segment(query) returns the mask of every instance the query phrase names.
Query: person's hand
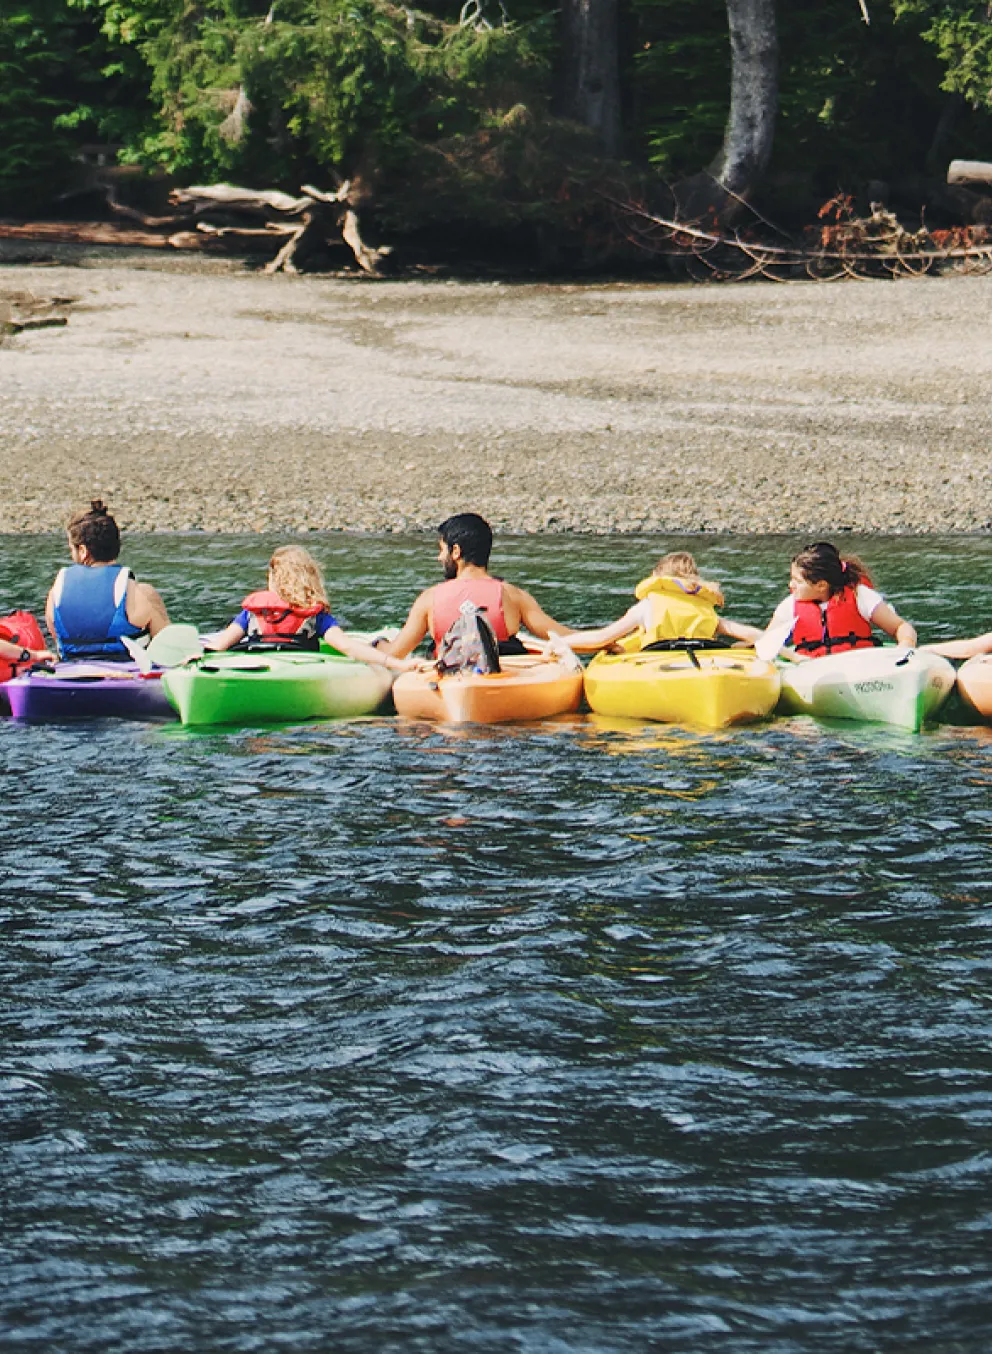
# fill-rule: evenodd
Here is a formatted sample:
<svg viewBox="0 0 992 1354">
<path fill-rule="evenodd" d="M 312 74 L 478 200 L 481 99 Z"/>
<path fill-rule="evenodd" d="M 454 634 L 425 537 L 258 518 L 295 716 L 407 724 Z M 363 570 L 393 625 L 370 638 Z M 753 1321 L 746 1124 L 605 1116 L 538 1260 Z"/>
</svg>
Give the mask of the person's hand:
<svg viewBox="0 0 992 1354">
<path fill-rule="evenodd" d="M 547 652 L 556 656 L 564 656 L 574 653 L 568 643 L 568 636 L 561 634 L 551 634 L 547 642 Z"/>
<path fill-rule="evenodd" d="M 57 655 L 46 648 L 30 650 L 32 662 L 36 663 L 53 662 L 57 662 Z"/>
</svg>

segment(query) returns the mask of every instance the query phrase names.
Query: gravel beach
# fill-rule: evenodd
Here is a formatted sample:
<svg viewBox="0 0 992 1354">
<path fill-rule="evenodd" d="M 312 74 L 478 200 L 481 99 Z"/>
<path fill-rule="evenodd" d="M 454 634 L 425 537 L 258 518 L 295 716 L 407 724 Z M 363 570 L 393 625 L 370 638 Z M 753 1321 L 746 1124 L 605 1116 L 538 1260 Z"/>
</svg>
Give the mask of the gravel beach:
<svg viewBox="0 0 992 1354">
<path fill-rule="evenodd" d="M 100 494 L 130 530 L 253 531 L 345 528 L 372 531 L 430 528 L 453 510 L 480 510 L 499 528 L 526 531 L 794 531 L 975 532 L 992 530 L 988 485 L 992 450 L 992 279 L 976 277 L 828 284 L 694 286 L 670 284 L 559 285 L 261 276 L 232 261 L 64 250 L 57 266 L 39 267 L 0 257 L 0 288 L 76 298 L 66 328 L 25 331 L 0 346 L 0 532 L 60 529 L 71 509 Z"/>
</svg>

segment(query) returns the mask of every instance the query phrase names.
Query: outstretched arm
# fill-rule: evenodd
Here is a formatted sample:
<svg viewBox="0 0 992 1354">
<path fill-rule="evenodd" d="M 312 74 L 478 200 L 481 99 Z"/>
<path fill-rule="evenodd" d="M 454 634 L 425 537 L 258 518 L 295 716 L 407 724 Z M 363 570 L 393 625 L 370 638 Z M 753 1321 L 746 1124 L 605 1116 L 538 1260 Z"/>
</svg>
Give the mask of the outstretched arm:
<svg viewBox="0 0 992 1354">
<path fill-rule="evenodd" d="M 509 595 L 509 599 L 519 610 L 520 624 L 538 638 L 547 640 L 550 635 L 567 633 L 568 628 L 547 615 L 530 594 L 516 586 L 504 583 L 504 596 Z"/>
<path fill-rule="evenodd" d="M 236 622 L 232 622 L 222 631 L 203 638 L 203 648 L 210 651 L 226 651 L 245 638 L 246 630 Z"/>
<path fill-rule="evenodd" d="M 0 658 L 16 663 L 21 661 L 21 655 L 24 647 L 4 640 L 0 640 Z M 44 647 L 43 649 L 29 649 L 31 662 L 43 662 L 55 659 L 55 654 Z"/>
<path fill-rule="evenodd" d="M 758 627 L 721 617 L 718 626 L 717 633 L 732 638 L 752 644 L 766 632 Z"/>
<path fill-rule="evenodd" d="M 933 652 L 952 659 L 967 659 L 984 654 L 992 653 L 992 631 L 987 633 L 966 639 L 945 641 L 926 644 L 920 647 L 928 651 Z"/>
<path fill-rule="evenodd" d="M 915 647 L 917 643 L 917 633 L 914 627 L 908 622 L 902 619 L 894 609 L 887 603 L 883 602 L 873 610 L 871 617 L 871 623 L 894 638 L 899 646 L 910 647 Z"/>
<path fill-rule="evenodd" d="M 386 654 L 403 659 L 411 653 L 427 634 L 429 628 L 431 596 L 434 589 L 427 589 L 416 599 L 402 628 L 397 636 L 387 644 L 380 646 L 377 651 L 381 654 Z"/>
<path fill-rule="evenodd" d="M 383 667 L 391 671 L 411 671 L 421 666 L 419 660 L 395 656 L 384 647 L 376 647 L 356 637 L 347 635 L 339 626 L 331 626 L 322 637 L 340 652 L 354 659 L 366 662 L 371 665 Z"/>
<path fill-rule="evenodd" d="M 564 646 L 575 652 L 592 652 L 605 648 L 637 629 L 641 622 L 639 613 L 640 603 L 631 608 L 619 619 L 609 625 L 594 629 L 565 631 L 556 634 L 551 646 L 553 651 L 560 651 Z"/>
</svg>

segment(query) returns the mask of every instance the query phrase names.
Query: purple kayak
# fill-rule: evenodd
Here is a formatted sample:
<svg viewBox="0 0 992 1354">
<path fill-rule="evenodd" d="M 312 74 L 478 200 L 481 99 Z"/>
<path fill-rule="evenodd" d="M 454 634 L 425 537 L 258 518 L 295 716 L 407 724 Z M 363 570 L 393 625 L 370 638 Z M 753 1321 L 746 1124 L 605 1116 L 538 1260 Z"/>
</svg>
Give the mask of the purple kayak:
<svg viewBox="0 0 992 1354">
<path fill-rule="evenodd" d="M 13 718 L 41 721 L 57 721 L 80 718 L 175 719 L 175 713 L 162 690 L 160 670 L 144 676 L 133 662 L 74 661 L 55 664 L 53 670 L 37 669 L 7 681 L 2 689 Z"/>
</svg>

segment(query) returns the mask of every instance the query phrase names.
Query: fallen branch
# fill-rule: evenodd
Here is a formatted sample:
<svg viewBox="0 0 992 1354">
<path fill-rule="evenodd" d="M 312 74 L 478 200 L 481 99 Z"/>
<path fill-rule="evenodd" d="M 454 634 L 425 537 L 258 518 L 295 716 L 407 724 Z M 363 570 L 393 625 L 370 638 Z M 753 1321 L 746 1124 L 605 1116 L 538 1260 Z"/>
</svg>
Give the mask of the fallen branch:
<svg viewBox="0 0 992 1354">
<path fill-rule="evenodd" d="M 84 222 L 76 223 L 54 222 L 15 223 L 0 221 L 0 239 L 46 241 L 53 243 L 70 243 L 129 246 L 151 248 L 203 248 L 205 242 L 188 232 L 180 232 L 168 235 L 122 228 L 108 222 Z"/>
<path fill-rule="evenodd" d="M 0 222 L 0 239 L 46 240 L 55 243 L 105 244 L 158 248 L 204 249 L 210 241 L 225 238 L 253 239 L 287 237 L 263 271 L 297 273 L 294 257 L 301 246 L 331 242 L 335 235 L 349 248 L 360 268 L 371 276 L 379 276 L 383 262 L 392 252 L 389 246 L 374 248 L 366 244 L 361 233 L 354 183 L 343 179 L 334 192 L 326 192 L 305 184 L 298 198 L 277 190 L 254 190 L 227 184 L 204 185 L 172 190 L 168 198 L 177 211 L 169 216 L 149 216 L 118 200 L 115 181 L 108 180 L 89 185 L 101 188 L 110 211 L 146 226 L 146 230 L 127 229 L 105 222 L 40 222 L 19 224 Z M 261 226 L 243 223 L 244 217 L 261 218 Z M 166 231 L 181 226 L 194 228 Z"/>
<path fill-rule="evenodd" d="M 823 281 L 876 276 L 922 276 L 948 262 L 983 273 L 992 271 L 992 241 L 987 227 L 973 226 L 944 231 L 906 231 L 893 215 L 877 204 L 868 218 L 855 217 L 848 198 L 837 198 L 821 209 L 821 216 L 833 214 L 833 223 L 816 228 L 817 242 L 813 244 L 811 228 L 804 243 L 774 245 L 745 237 L 739 233 L 724 235 L 653 213 L 635 204 L 608 199 L 615 208 L 628 241 L 647 252 L 677 257 L 686 263 L 690 275 L 718 280 L 745 280 L 757 276 L 776 281 L 789 281 L 801 276 Z"/>
<path fill-rule="evenodd" d="M 65 326 L 68 322 L 67 308 L 77 298 L 67 297 L 40 297 L 26 291 L 0 291 L 0 342 L 5 337 L 27 330 Z"/>
</svg>

